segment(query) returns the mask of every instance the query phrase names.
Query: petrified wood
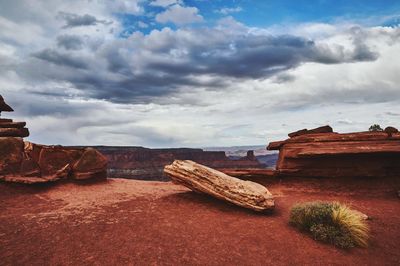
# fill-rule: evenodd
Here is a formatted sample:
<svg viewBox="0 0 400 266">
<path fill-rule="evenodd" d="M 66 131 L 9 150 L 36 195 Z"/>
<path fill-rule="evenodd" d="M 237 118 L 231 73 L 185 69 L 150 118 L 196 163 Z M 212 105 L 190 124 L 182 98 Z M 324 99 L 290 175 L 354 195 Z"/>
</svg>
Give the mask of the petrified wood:
<svg viewBox="0 0 400 266">
<path fill-rule="evenodd" d="M 232 203 L 239 206 L 257 211 L 262 211 L 269 210 L 274 208 L 274 200 L 272 194 L 263 186 L 257 183 L 249 181 L 244 181 L 227 175 L 214 169 L 201 165 L 189 160 L 175 160 L 171 165 L 167 165 L 164 169 L 164 173 L 168 176 L 175 182 L 183 185 L 195 191 L 205 193 L 215 197 Z"/>
</svg>

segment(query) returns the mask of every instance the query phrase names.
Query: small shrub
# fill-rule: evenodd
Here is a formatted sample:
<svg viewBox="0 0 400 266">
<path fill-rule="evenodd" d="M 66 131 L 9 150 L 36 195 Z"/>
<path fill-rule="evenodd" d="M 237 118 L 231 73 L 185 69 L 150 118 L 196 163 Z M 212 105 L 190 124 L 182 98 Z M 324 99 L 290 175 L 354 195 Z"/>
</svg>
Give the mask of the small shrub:
<svg viewBox="0 0 400 266">
<path fill-rule="evenodd" d="M 375 132 L 378 131 L 383 131 L 383 130 L 380 126 L 379 124 L 374 124 L 369 127 L 369 131 Z"/>
<path fill-rule="evenodd" d="M 368 227 L 359 215 L 348 207 L 337 202 L 310 202 L 302 204 L 297 204 L 292 208 L 290 218 L 290 223 L 301 230 L 310 233 L 315 240 L 330 243 L 342 248 L 351 248 L 355 246 L 366 246 L 369 235 Z"/>
</svg>

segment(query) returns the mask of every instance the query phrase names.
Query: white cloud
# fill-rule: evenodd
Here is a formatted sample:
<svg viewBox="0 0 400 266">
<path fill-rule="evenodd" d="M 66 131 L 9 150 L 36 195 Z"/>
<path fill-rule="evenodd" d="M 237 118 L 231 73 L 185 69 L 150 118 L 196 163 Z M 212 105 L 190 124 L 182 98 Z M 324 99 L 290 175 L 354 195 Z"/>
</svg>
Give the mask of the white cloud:
<svg viewBox="0 0 400 266">
<path fill-rule="evenodd" d="M 332 24 L 304 24 L 291 27 L 251 28 L 229 17 L 221 20 L 213 27 L 169 29 L 154 30 L 147 34 L 136 32 L 126 39 L 118 38 L 123 26 L 113 14 L 118 9 L 141 13 L 140 1 L 132 1 L 139 6 L 115 6 L 113 1 L 39 1 L 25 12 L 19 12 L 31 2 L 15 0 L 13 6 L 3 3 L 0 12 L 0 82 L 1 93 L 17 112 L 6 115 L 17 120 L 27 121 L 32 141 L 47 144 L 77 144 L 138 145 L 155 147 L 206 146 L 265 144 L 269 141 L 285 138 L 287 133 L 302 128 L 331 124 L 336 131 L 343 132 L 366 130 L 372 124 L 377 123 L 384 127 L 390 125 L 399 127 L 400 81 L 400 28 L 378 27 L 362 27 L 348 23 Z M 88 14 L 100 20 L 113 21 L 112 25 L 96 25 L 63 29 L 64 22 L 54 18 L 58 12 L 77 14 Z M 377 59 L 360 60 L 360 55 L 377 53 Z M 261 70 L 280 67 L 286 70 L 269 73 Z M 181 19 L 176 25 L 185 25 L 189 19 Z M 190 15 L 199 16 L 198 10 L 191 9 Z M 282 38 L 281 34 L 289 34 L 291 38 Z M 176 5 L 166 9 L 184 8 Z"/>
<path fill-rule="evenodd" d="M 156 15 L 155 20 L 160 23 L 166 23 L 170 22 L 180 26 L 188 24 L 196 23 L 201 22 L 203 21 L 203 17 L 197 13 L 200 11 L 195 7 L 184 7 L 180 5 L 173 5 L 163 12 Z"/>
<path fill-rule="evenodd" d="M 234 7 L 228 8 L 230 7 L 225 7 L 215 11 L 216 13 L 220 13 L 221 14 L 226 15 L 234 13 L 241 12 L 243 9 L 242 8 L 238 6 L 239 7 Z"/>
<path fill-rule="evenodd" d="M 141 21 L 138 22 L 138 27 L 141 28 L 147 28 L 150 26 L 146 23 Z"/>
</svg>

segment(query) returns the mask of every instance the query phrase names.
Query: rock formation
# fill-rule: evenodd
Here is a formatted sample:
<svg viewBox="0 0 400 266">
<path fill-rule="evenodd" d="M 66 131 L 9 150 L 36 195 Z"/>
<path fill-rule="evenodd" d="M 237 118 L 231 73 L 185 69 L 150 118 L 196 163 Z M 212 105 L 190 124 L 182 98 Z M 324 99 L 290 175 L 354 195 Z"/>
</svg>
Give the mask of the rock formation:
<svg viewBox="0 0 400 266">
<path fill-rule="evenodd" d="M 276 168 L 277 174 L 282 175 L 311 176 L 321 177 L 348 176 L 395 176 L 400 174 L 400 134 L 393 128 L 385 132 L 363 132 L 342 134 L 331 132 L 322 133 L 292 134 L 292 137 L 284 141 L 270 142 L 267 148 L 269 150 L 279 150 L 279 157 Z M 317 130 L 307 130 L 307 132 L 314 132 Z"/>
<path fill-rule="evenodd" d="M 25 137 L 29 136 L 29 130 L 25 127 L 26 123 L 24 122 L 13 122 L 13 120 L 0 118 L 0 137 Z M 1 116 L 1 112 L 13 112 L 14 110 L 6 103 L 1 95 L 0 96 L 0 114 Z"/>
<path fill-rule="evenodd" d="M 188 160 L 185 161 L 175 160 L 172 164 L 165 167 L 164 172 L 175 182 L 183 185 L 197 192 L 206 193 L 219 199 L 227 201 L 242 207 L 251 209 L 257 211 L 264 211 L 274 209 L 274 200 L 272 194 L 263 185 L 249 181 L 244 181 L 227 175 L 214 169 L 204 166 Z"/>
<path fill-rule="evenodd" d="M 107 178 L 107 159 L 100 153 L 96 150 L 91 148 L 71 148 L 59 146 L 49 146 L 34 144 L 30 142 L 24 142 L 22 138 L 29 135 L 28 129 L 25 128 L 25 122 L 14 122 L 8 119 L 0 119 L 0 180 L 11 182 L 28 183 L 28 184 L 50 182 L 68 178 L 75 179 Z M 12 108 L 5 103 L 3 98 L 0 95 L 0 111 L 12 111 Z"/>
<path fill-rule="evenodd" d="M 91 148 L 85 148 L 77 149 L 59 146 L 49 146 L 34 144 L 29 142 L 25 142 L 20 138 L 6 137 L 0 137 L 0 180 L 23 183 L 38 183 L 51 182 L 63 179 L 102 179 L 107 177 L 107 159 L 100 153 L 96 150 Z"/>
<path fill-rule="evenodd" d="M 168 180 L 169 178 L 163 174 L 163 170 L 166 165 L 170 164 L 175 160 L 191 160 L 207 166 L 218 169 L 234 169 L 263 168 L 266 166 L 258 162 L 251 151 L 247 156 L 234 160 L 227 157 L 223 151 L 205 151 L 201 149 L 180 148 L 160 149 L 152 149 L 141 147 L 124 147 L 96 146 L 95 148 L 108 158 L 108 177 L 116 177 L 151 180 Z"/>
<path fill-rule="evenodd" d="M 333 131 L 333 129 L 328 125 L 324 126 L 323 126 L 313 129 L 310 130 L 306 129 L 299 130 L 288 134 L 288 135 L 290 138 L 294 137 L 308 134 L 321 133 L 332 133 Z"/>
</svg>

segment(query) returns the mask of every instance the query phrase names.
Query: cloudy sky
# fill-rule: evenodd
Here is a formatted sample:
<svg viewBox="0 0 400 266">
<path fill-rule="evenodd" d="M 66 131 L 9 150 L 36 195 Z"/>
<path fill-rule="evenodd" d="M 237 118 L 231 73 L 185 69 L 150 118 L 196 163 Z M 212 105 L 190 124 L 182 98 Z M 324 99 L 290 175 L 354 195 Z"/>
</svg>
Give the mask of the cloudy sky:
<svg viewBox="0 0 400 266">
<path fill-rule="evenodd" d="M 329 124 L 338 132 L 364 131 L 372 124 L 400 126 L 400 0 L 378 0 L 299 0 L 295 1 L 283 0 L 114 0 L 0 0 L 0 93 L 17 112 L 2 115 L 27 122 L 31 132 L 30 140 L 38 143 L 71 145 L 75 144 L 136 145 L 151 147 L 194 147 L 263 144 L 284 138 L 289 131 Z"/>
</svg>

